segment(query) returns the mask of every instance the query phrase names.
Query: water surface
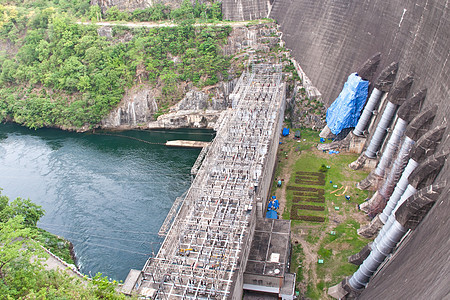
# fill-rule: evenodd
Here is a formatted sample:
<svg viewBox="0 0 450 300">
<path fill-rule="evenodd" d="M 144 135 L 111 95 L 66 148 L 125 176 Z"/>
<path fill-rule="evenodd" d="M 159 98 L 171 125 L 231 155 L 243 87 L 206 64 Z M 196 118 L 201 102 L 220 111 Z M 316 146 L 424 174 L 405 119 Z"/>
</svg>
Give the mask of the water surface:
<svg viewBox="0 0 450 300">
<path fill-rule="evenodd" d="M 168 148 L 164 146 L 146 143 L 163 143 L 167 140 L 180 139 L 209 140 L 213 137 L 211 131 L 178 130 L 174 131 L 131 131 L 116 133 L 98 134 L 86 133 L 82 134 L 50 129 L 30 130 L 11 124 L 0 124 L 0 186 L 3 194 L 13 199 L 17 197 L 27 198 L 44 207 L 46 214 L 37 225 L 53 233 L 64 237 L 73 243 L 81 272 L 92 275 L 98 272 L 117 280 L 124 280 L 130 268 L 141 269 L 149 255 L 158 250 L 162 239 L 156 235 L 174 200 L 190 187 L 190 170 L 200 151 L 195 149 Z"/>
</svg>

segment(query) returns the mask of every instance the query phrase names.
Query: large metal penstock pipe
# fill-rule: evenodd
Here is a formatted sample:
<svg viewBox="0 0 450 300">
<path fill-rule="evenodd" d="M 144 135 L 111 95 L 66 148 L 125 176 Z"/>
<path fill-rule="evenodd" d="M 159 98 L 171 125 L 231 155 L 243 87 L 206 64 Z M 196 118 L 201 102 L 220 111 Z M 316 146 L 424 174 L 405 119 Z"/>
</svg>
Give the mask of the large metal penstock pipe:
<svg viewBox="0 0 450 300">
<path fill-rule="evenodd" d="M 385 235 L 381 241 L 375 245 L 372 245 L 372 251 L 369 256 L 365 259 L 363 263 L 350 279 L 349 282 L 350 286 L 355 289 L 360 289 L 364 288 L 369 281 L 373 274 L 384 261 L 385 259 L 391 252 L 407 231 L 408 230 L 395 220 L 389 231 Z"/>
<path fill-rule="evenodd" d="M 399 150 L 395 160 L 391 169 L 385 181 L 379 190 L 379 192 L 383 198 L 388 199 L 391 197 L 393 191 L 401 176 L 403 171 L 407 164 L 409 159 L 409 154 L 415 142 L 414 140 L 407 136 L 406 136 Z"/>
<path fill-rule="evenodd" d="M 407 122 L 399 117 L 395 126 L 392 134 L 389 140 L 385 150 L 383 152 L 382 156 L 378 165 L 374 172 L 377 176 L 384 176 L 386 170 L 390 164 L 397 150 L 400 141 L 405 131 L 407 126 Z"/>
<path fill-rule="evenodd" d="M 395 212 L 398 208 L 402 204 L 411 196 L 415 194 L 418 191 L 412 185 L 408 185 L 407 189 L 406 190 L 403 194 L 393 210 L 389 216 L 386 222 L 378 234 L 373 243 L 373 245 L 376 245 L 381 242 L 381 241 L 392 226 L 396 221 L 395 216 Z"/>
<path fill-rule="evenodd" d="M 366 151 L 365 150 L 365 155 L 370 158 L 375 158 L 376 154 L 380 147 L 386 135 L 387 129 L 397 109 L 397 105 L 389 101 L 388 101 L 380 121 L 377 127 L 368 147 Z"/>
<path fill-rule="evenodd" d="M 365 129 L 371 118 L 373 114 L 374 109 L 382 95 L 382 92 L 376 88 L 374 88 L 361 115 L 361 116 L 353 132 L 354 134 L 358 136 L 362 136 Z"/>
<path fill-rule="evenodd" d="M 405 191 L 408 186 L 408 177 L 415 169 L 419 164 L 415 160 L 411 158 L 408 163 L 403 172 L 401 177 L 398 182 L 391 196 L 388 201 L 386 206 L 383 211 L 380 215 L 380 220 L 385 224 L 387 220 L 392 213 L 395 208 L 397 207 L 398 203 Z"/>
</svg>

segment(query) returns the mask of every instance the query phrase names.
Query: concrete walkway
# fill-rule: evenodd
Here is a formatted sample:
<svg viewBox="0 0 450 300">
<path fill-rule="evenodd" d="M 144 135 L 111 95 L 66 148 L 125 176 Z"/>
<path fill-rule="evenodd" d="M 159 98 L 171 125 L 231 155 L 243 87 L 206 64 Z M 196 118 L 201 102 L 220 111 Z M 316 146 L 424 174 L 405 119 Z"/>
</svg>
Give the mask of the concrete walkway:
<svg viewBox="0 0 450 300">
<path fill-rule="evenodd" d="M 80 273 L 77 269 L 75 265 L 69 264 L 64 261 L 60 258 L 52 253 L 47 249 L 43 247 L 42 247 L 47 254 L 49 254 L 49 256 L 47 260 L 43 263 L 45 269 L 48 270 L 61 270 L 66 272 L 70 275 L 72 276 L 76 276 L 80 278 L 84 278 L 84 275 Z"/>
</svg>

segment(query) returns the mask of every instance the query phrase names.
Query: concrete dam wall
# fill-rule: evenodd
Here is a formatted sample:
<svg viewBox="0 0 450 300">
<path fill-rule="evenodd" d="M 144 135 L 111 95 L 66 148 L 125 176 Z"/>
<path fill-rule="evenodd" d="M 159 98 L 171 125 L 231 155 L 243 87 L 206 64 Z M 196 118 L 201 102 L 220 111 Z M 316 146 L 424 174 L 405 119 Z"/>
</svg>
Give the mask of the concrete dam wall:
<svg viewBox="0 0 450 300">
<path fill-rule="evenodd" d="M 425 108 L 437 103 L 439 108 L 432 127 L 447 123 L 450 110 L 449 90 L 450 76 L 449 58 L 450 32 L 449 3 L 445 0 L 422 1 L 418 0 L 393 1 L 369 0 L 358 1 L 337 0 L 276 0 L 273 5 L 270 16 L 278 21 L 286 44 L 307 75 L 322 94 L 324 103 L 329 106 L 339 94 L 349 74 L 356 71 L 367 59 L 377 52 L 382 53 L 381 61 L 374 78 L 392 62 L 399 62 L 397 82 L 410 74 L 415 78 L 409 96 L 427 87 L 428 93 L 424 103 Z M 450 293 L 447 277 L 450 270 L 450 262 L 447 258 L 450 245 L 448 235 L 450 207 L 448 184 L 437 202 L 416 230 L 412 232 L 407 240 L 384 267 L 371 280 L 358 299 L 398 299 L 415 298 L 440 299 L 448 297 Z M 438 149 L 450 149 L 449 130 L 447 129 Z M 447 161 L 436 180 L 447 179 L 450 174 L 449 165 Z"/>
<path fill-rule="evenodd" d="M 450 67 L 448 62 L 450 38 L 450 27 L 448 1 L 444 0 L 423 1 L 419 0 L 394 1 L 370 0 L 356 1 L 340 0 L 275 0 L 270 16 L 279 22 L 286 44 L 309 77 L 322 93 L 324 102 L 329 105 L 338 95 L 348 75 L 356 70 L 364 61 L 377 52 L 381 52 L 382 58 L 378 73 L 393 61 L 399 62 L 399 78 L 404 77 L 409 72 L 414 74 L 414 83 L 412 92 L 427 86 L 429 94 L 427 98 L 439 100 L 448 98 L 449 92 Z"/>
</svg>

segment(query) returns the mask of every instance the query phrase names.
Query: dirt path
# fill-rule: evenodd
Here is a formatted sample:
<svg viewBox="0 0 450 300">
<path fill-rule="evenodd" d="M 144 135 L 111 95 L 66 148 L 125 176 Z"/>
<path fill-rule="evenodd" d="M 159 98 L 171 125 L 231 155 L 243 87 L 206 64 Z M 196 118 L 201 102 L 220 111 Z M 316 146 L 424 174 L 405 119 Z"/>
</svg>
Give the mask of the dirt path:
<svg viewBox="0 0 450 300">
<path fill-rule="evenodd" d="M 283 178 L 283 184 L 282 188 L 277 190 L 275 194 L 279 200 L 280 208 L 279 206 L 279 211 L 283 214 L 286 207 L 286 188 L 289 182 L 291 175 L 291 169 L 296 160 L 297 159 L 293 158 L 294 152 L 292 148 L 291 147 L 288 153 L 287 152 L 288 157 L 286 165 L 284 167 L 281 171 L 280 176 L 282 180 Z M 280 154 L 280 159 L 285 159 L 284 154 L 284 152 Z"/>
<path fill-rule="evenodd" d="M 302 262 L 302 267 L 305 271 L 303 273 L 304 278 L 303 283 L 303 294 L 306 293 L 307 284 L 310 282 L 317 282 L 316 264 L 317 260 L 317 251 L 313 250 L 303 237 L 304 236 L 300 236 L 299 235 L 298 240 L 302 247 L 304 254 L 304 258 Z M 308 270 L 311 270 L 311 274 L 312 280 L 309 278 L 309 274 Z"/>
</svg>

